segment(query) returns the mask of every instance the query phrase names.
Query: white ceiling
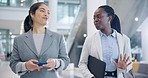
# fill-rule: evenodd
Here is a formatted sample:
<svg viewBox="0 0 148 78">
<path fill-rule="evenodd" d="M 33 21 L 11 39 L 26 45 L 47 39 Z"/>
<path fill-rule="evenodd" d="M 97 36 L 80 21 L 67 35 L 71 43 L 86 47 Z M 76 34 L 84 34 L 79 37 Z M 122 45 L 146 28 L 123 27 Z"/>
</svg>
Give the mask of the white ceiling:
<svg viewBox="0 0 148 78">
<path fill-rule="evenodd" d="M 148 0 L 107 0 L 107 3 L 112 6 L 115 10 L 116 13 L 119 17 L 121 21 L 121 27 L 122 25 L 121 29 L 122 27 L 122 32 L 129 36 L 131 36 L 135 33 L 137 29 L 142 23 L 146 18 L 147 16 L 148 18 Z M 134 20 L 136 16 L 137 17 L 138 17 L 139 20 L 137 22 Z"/>
</svg>

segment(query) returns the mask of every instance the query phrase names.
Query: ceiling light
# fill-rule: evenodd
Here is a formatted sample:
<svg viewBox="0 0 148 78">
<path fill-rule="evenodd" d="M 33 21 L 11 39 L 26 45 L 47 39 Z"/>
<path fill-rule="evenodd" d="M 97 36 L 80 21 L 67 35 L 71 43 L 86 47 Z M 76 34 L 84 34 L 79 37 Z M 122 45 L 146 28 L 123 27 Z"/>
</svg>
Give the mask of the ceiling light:
<svg viewBox="0 0 148 78">
<path fill-rule="evenodd" d="M 87 37 L 87 34 L 83 34 L 83 37 Z"/>
<path fill-rule="evenodd" d="M 138 21 L 138 17 L 135 17 L 135 21 Z"/>
</svg>

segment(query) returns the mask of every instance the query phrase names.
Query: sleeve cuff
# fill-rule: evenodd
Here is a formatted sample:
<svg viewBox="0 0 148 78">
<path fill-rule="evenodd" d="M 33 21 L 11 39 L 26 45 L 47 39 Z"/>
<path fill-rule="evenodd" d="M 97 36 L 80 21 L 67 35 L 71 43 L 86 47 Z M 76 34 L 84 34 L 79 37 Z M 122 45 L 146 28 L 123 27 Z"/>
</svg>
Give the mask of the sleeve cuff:
<svg viewBox="0 0 148 78">
<path fill-rule="evenodd" d="M 55 64 L 55 68 L 58 68 L 60 65 L 60 60 L 57 59 L 53 59 Z M 47 71 L 54 70 L 54 68 L 50 68 L 48 69 L 47 70 Z"/>
<path fill-rule="evenodd" d="M 27 71 L 26 66 L 25 68 L 25 63 L 27 62 L 19 62 L 16 66 L 16 72 L 18 75 L 22 75 L 26 73 Z"/>
<path fill-rule="evenodd" d="M 55 64 L 56 64 L 55 68 L 58 68 L 60 65 L 60 60 L 56 59 L 55 60 Z"/>
<path fill-rule="evenodd" d="M 126 73 L 127 71 L 128 70 L 124 70 L 119 68 L 117 69 L 123 73 Z"/>
<path fill-rule="evenodd" d="M 25 64 L 27 62 L 23 62 L 22 65 L 22 71 L 27 71 Z"/>
</svg>

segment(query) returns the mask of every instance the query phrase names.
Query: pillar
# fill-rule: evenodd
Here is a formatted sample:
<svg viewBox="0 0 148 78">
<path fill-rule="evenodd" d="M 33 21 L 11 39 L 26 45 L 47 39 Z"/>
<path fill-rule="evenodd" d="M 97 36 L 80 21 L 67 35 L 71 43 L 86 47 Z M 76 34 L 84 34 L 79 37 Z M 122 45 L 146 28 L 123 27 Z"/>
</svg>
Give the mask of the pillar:
<svg viewBox="0 0 148 78">
<path fill-rule="evenodd" d="M 57 6 L 58 0 L 48 0 L 49 2 L 48 1 L 49 5 L 49 10 L 50 14 L 49 17 L 49 21 L 47 27 L 48 28 L 53 31 L 57 32 Z"/>
</svg>

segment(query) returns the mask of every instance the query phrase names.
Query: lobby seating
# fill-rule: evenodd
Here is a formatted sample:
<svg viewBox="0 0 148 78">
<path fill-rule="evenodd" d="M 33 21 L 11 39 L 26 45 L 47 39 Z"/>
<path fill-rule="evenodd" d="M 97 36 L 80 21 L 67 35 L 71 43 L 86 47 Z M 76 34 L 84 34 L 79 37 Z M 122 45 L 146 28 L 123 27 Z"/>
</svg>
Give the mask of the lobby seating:
<svg viewBox="0 0 148 78">
<path fill-rule="evenodd" d="M 148 78 L 148 63 L 140 62 L 135 62 L 133 63 L 133 67 L 135 74 L 135 78 Z"/>
</svg>

